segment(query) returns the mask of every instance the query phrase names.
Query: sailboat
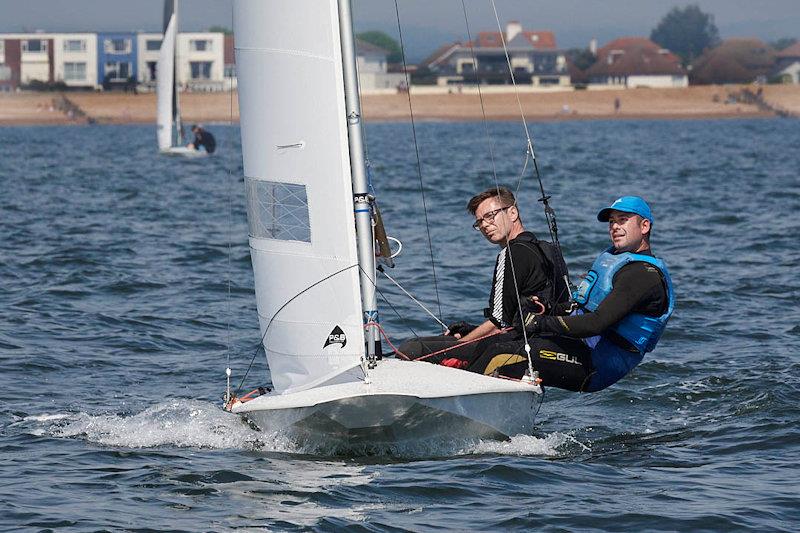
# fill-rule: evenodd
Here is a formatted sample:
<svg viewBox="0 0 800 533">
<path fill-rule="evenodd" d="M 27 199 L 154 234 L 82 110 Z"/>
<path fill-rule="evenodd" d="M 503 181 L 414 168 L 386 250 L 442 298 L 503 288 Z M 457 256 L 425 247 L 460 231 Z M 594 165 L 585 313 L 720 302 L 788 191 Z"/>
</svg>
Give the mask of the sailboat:
<svg viewBox="0 0 800 533">
<path fill-rule="evenodd" d="M 159 53 L 156 72 L 157 78 L 156 92 L 157 96 L 157 137 L 159 152 L 168 155 L 178 155 L 188 157 L 201 157 L 207 155 L 205 152 L 184 146 L 184 136 L 180 113 L 179 98 L 179 93 L 176 86 L 176 56 L 178 28 L 178 0 L 165 0 L 163 37 Z"/>
<path fill-rule="evenodd" d="M 533 408 L 542 388 L 533 380 L 513 381 L 422 362 L 381 357 L 377 307 L 373 196 L 368 194 L 350 0 L 305 0 L 298 2 L 265 2 L 261 0 L 236 0 L 234 11 L 242 145 L 250 245 L 260 330 L 274 389 L 246 401 L 230 397 L 226 408 L 248 419 L 264 431 L 282 431 L 301 438 L 346 443 L 393 444 L 436 438 L 499 439 L 532 432 Z"/>
</svg>

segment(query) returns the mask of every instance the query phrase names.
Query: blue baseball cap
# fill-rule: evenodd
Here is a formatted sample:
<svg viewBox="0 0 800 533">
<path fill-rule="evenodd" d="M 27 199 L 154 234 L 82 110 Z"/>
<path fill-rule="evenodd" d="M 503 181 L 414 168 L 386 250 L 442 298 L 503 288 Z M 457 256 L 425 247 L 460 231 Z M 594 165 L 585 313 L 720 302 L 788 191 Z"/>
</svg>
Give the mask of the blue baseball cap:
<svg viewBox="0 0 800 533">
<path fill-rule="evenodd" d="M 623 196 L 614 201 L 612 205 L 601 210 L 597 216 L 598 221 L 607 222 L 609 219 L 610 212 L 614 210 L 624 212 L 636 214 L 648 220 L 652 223 L 653 219 L 650 207 L 641 197 L 635 196 Z"/>
</svg>

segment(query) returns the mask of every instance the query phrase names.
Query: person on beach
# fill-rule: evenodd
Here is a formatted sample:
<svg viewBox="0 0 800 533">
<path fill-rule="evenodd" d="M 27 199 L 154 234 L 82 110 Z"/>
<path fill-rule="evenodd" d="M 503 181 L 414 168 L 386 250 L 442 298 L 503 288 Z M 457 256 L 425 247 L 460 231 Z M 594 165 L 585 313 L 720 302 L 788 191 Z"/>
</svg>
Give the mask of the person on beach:
<svg viewBox="0 0 800 533">
<path fill-rule="evenodd" d="M 202 147 L 207 153 L 212 154 L 216 148 L 216 141 L 213 135 L 207 131 L 200 125 L 192 125 L 191 130 L 194 135 L 193 141 L 187 145 L 188 148 L 198 150 Z"/>
<path fill-rule="evenodd" d="M 612 245 L 599 255 L 573 296 L 574 302 L 557 310 L 560 316 L 546 316 L 531 307 L 525 307 L 515 326 L 518 333 L 515 339 L 490 346 L 467 369 L 488 375 L 496 374 L 520 379 L 529 368 L 522 329 L 527 333 L 533 370 L 538 371 L 543 384 L 574 391 L 593 392 L 601 390 L 620 380 L 642 361 L 644 354 L 654 349 L 673 311 L 675 303 L 672 282 L 664 262 L 652 255 L 650 243 L 653 221 L 651 209 L 641 197 L 626 196 L 618 199 L 609 207 L 602 209 L 597 216 L 598 221 L 607 222 Z"/>
<path fill-rule="evenodd" d="M 477 326 L 462 322 L 453 323 L 443 335 L 410 339 L 400 345 L 398 351 L 408 357 L 417 358 L 445 350 L 424 360 L 460 368 L 465 368 L 476 355 L 481 353 L 487 345 L 502 339 L 513 332 L 502 333 L 510 327 L 515 316 L 519 314 L 521 299 L 534 297 L 547 308 L 552 308 L 557 302 L 568 300 L 569 292 L 564 281 L 566 268 L 552 243 L 539 241 L 532 232 L 526 231 L 521 218 L 514 194 L 506 187 L 495 187 L 475 195 L 467 204 L 467 211 L 475 216 L 474 229 L 480 231 L 485 238 L 500 248 L 495 264 L 492 286 L 489 297 L 489 308 L 484 309 L 485 321 Z"/>
</svg>

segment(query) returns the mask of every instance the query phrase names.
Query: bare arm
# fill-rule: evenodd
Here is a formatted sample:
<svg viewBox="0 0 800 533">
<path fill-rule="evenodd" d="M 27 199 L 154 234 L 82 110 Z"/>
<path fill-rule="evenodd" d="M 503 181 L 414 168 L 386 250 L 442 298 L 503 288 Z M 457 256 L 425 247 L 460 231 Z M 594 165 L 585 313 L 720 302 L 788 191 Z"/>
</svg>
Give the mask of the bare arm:
<svg viewBox="0 0 800 533">
<path fill-rule="evenodd" d="M 477 327 L 470 333 L 460 338 L 460 342 L 467 342 L 490 334 L 495 333 L 500 331 L 495 325 L 492 321 L 487 320 L 483 323 Z"/>
</svg>

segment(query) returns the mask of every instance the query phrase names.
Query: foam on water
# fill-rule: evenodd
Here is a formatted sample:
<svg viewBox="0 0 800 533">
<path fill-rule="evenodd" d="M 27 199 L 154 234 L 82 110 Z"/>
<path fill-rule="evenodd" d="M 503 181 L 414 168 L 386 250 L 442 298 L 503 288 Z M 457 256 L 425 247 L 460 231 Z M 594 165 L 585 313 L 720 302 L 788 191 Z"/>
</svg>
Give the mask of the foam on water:
<svg viewBox="0 0 800 533">
<path fill-rule="evenodd" d="M 133 415 L 76 413 L 72 414 L 46 414 L 26 417 L 25 421 L 35 422 L 40 425 L 31 431 L 36 434 L 64 438 L 82 438 L 87 441 L 103 445 L 136 448 L 147 448 L 165 446 L 223 449 L 270 449 L 276 451 L 294 451 L 291 442 L 276 435 L 267 435 L 250 428 L 237 416 L 226 412 L 216 405 L 207 402 L 177 399 L 157 404 Z"/>
<path fill-rule="evenodd" d="M 590 451 L 589 447 L 577 440 L 574 436 L 559 432 L 555 432 L 541 437 L 526 435 L 517 435 L 506 441 L 482 441 L 472 448 L 463 451 L 464 453 L 479 454 L 494 454 L 518 456 L 548 456 L 553 457 L 562 455 L 565 448 L 579 447 L 584 451 Z"/>
<path fill-rule="evenodd" d="M 482 454 L 494 454 L 520 456 L 559 456 L 563 448 L 575 445 L 589 449 L 570 435 L 557 432 L 541 437 L 518 435 L 507 441 L 468 441 L 434 440 L 383 446 L 348 446 L 323 440 L 300 443 L 278 432 L 262 432 L 252 427 L 237 416 L 224 411 L 218 405 L 196 400 L 176 399 L 160 403 L 134 414 L 46 413 L 24 417 L 20 423 L 33 425 L 29 432 L 35 435 L 62 438 L 78 438 L 101 445 L 131 448 L 178 447 L 190 447 L 212 449 L 236 449 L 329 456 L 383 456 L 409 458 L 417 458 Z"/>
</svg>

